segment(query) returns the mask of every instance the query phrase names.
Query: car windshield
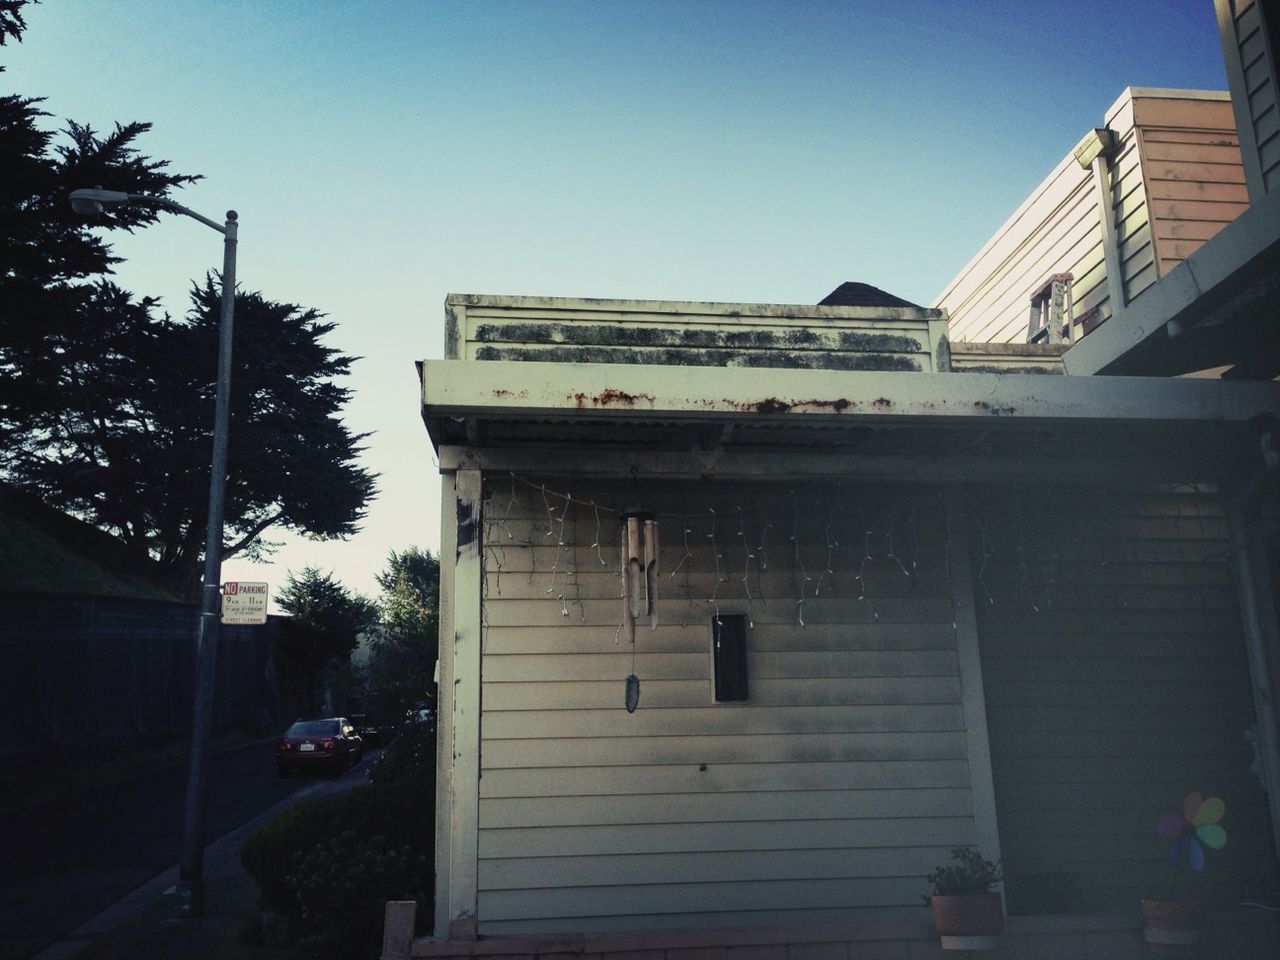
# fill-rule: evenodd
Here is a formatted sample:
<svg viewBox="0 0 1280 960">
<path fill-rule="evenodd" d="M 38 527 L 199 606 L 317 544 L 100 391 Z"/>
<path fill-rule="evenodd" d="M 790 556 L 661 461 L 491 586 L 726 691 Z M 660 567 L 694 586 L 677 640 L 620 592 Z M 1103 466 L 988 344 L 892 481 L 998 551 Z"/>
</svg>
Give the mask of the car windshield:
<svg viewBox="0 0 1280 960">
<path fill-rule="evenodd" d="M 286 733 L 286 737 L 300 737 L 333 735 L 338 733 L 338 720 L 316 720 L 314 721 L 300 721 L 293 724 Z"/>
</svg>

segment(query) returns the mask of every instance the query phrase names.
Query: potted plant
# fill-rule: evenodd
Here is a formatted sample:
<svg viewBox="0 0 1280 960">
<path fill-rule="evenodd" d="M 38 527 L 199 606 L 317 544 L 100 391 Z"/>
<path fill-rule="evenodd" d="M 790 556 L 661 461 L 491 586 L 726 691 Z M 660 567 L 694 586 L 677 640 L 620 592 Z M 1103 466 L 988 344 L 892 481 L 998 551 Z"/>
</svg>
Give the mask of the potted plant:
<svg viewBox="0 0 1280 960">
<path fill-rule="evenodd" d="M 1184 862 L 1194 874 L 1203 873 L 1206 863 L 1206 849 L 1220 849 L 1226 844 L 1227 834 L 1220 822 L 1225 812 L 1225 803 L 1218 797 L 1205 798 L 1199 792 L 1191 792 L 1185 797 L 1180 811 L 1164 815 L 1156 822 L 1158 835 L 1168 841 L 1167 860 L 1172 868 Z M 1204 939 L 1204 905 L 1199 900 L 1150 898 L 1140 900 L 1144 924 L 1144 938 L 1153 953 L 1188 956 L 1197 954 Z"/>
<path fill-rule="evenodd" d="M 931 887 L 931 894 L 924 898 L 932 909 L 935 926 L 940 935 L 942 950 L 993 950 L 1004 921 L 1002 898 L 993 888 L 1004 879 L 1001 865 L 984 859 L 978 850 L 968 847 L 952 849 L 951 857 L 955 864 L 940 866 L 926 878 Z"/>
</svg>

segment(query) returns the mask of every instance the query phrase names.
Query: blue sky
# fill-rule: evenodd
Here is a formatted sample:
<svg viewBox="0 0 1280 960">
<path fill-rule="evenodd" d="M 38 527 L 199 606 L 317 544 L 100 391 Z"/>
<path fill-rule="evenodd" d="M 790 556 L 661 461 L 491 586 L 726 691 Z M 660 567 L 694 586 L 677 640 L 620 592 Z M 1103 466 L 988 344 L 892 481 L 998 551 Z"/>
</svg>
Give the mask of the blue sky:
<svg viewBox="0 0 1280 960">
<path fill-rule="evenodd" d="M 151 121 L 143 151 L 206 179 L 181 193 L 180 201 L 214 219 L 233 206 L 242 220 L 238 276 L 242 286 L 323 310 L 339 325 L 329 342 L 363 358 L 354 368 L 348 423 L 373 435 L 365 463 L 383 476 L 363 532 L 344 544 L 289 538 L 269 566 L 230 561 L 223 578 L 283 582 L 285 570 L 315 564 L 370 595 L 389 549 L 438 546 L 439 483 L 419 411 L 414 360 L 441 356 L 444 296 L 450 292 L 814 303 L 844 280 L 863 280 L 920 303 L 928 303 L 1127 86 L 1226 89 L 1212 0 L 1157 0 L 994 3 L 982 0 L 586 2 L 313 2 L 50 0 L 28 10 L 26 40 L 1 51 L 10 91 L 46 97 L 52 126 L 68 118 L 106 130 L 116 121 Z M 219 237 L 190 220 L 172 220 L 117 242 L 122 285 L 182 313 L 190 281 L 221 263 Z"/>
</svg>

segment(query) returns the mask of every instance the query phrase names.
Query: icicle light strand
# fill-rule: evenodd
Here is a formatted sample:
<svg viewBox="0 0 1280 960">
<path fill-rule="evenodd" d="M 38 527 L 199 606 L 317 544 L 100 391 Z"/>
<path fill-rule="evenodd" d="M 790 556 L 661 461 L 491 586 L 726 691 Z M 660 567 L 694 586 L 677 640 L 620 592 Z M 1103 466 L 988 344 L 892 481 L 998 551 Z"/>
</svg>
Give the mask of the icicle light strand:
<svg viewBox="0 0 1280 960">
<path fill-rule="evenodd" d="M 740 603 L 752 628 L 755 607 L 768 605 L 764 575 L 767 570 L 771 512 L 780 506 L 784 496 L 790 500 L 792 527 L 790 532 L 795 624 L 806 626 L 806 601 L 841 597 L 842 571 L 848 569 L 858 584 L 858 600 L 870 600 L 873 619 L 880 620 L 871 589 L 877 566 L 873 543 L 885 544 L 884 559 L 891 559 L 903 576 L 914 577 L 922 562 L 916 502 L 900 497 L 877 506 L 874 500 L 858 502 L 854 510 L 842 509 L 846 501 L 843 487 L 838 483 L 785 491 L 751 503 L 710 503 L 702 513 L 678 512 L 683 551 L 667 580 L 683 572 L 686 613 L 683 626 L 698 607 L 693 588 L 693 567 L 700 562 L 691 550 L 691 537 L 703 538 L 696 525 L 700 518 L 707 520 L 712 589 L 701 597 L 719 620 L 729 599 Z M 605 514 L 621 515 L 609 505 L 553 489 L 548 483 L 509 472 L 510 491 L 501 510 L 493 509 L 501 496 L 491 496 L 488 505 L 491 512 L 485 529 L 491 561 L 486 567 L 485 596 L 501 595 L 502 575 L 513 570 L 503 542 L 529 548 L 528 581 L 532 584 L 540 573 L 547 573 L 546 595 L 561 601 L 561 615 L 570 620 L 576 603 L 582 623 L 587 622 L 581 574 L 584 566 L 577 548 L 586 546 L 580 507 L 589 506 L 594 527 L 589 542 L 599 565 L 607 569 L 611 563 L 604 551 Z M 983 578 L 988 558 L 994 554 L 990 533 L 975 515 L 983 546 L 983 565 L 979 572 L 979 584 L 991 604 L 995 601 Z M 824 550 L 820 575 L 815 577 L 806 564 L 805 549 Z M 821 513 L 800 522 L 800 500 L 817 497 Z M 556 539 L 551 565 L 539 567 L 539 551 L 548 536 Z M 527 509 L 537 502 L 531 495 L 521 507 L 518 487 L 532 488 L 541 499 L 541 509 Z M 731 534 L 721 527 L 724 512 L 735 509 L 739 521 Z M 515 518 L 530 522 L 528 535 L 521 540 L 512 531 Z M 857 554 L 857 535 L 851 521 L 854 516 L 862 532 L 862 555 Z M 760 529 L 754 536 L 747 522 L 748 511 L 758 518 Z M 879 531 L 866 518 L 883 515 L 887 526 Z M 1025 593 L 1031 579 L 1028 571 L 1023 574 L 1022 586 Z M 622 585 L 625 581 L 620 566 L 614 573 Z M 724 584 L 741 583 L 727 594 Z M 813 535 L 811 540 L 802 539 L 802 530 Z M 735 550 L 742 549 L 741 567 Z M 620 639 L 623 623 L 614 637 Z"/>
</svg>

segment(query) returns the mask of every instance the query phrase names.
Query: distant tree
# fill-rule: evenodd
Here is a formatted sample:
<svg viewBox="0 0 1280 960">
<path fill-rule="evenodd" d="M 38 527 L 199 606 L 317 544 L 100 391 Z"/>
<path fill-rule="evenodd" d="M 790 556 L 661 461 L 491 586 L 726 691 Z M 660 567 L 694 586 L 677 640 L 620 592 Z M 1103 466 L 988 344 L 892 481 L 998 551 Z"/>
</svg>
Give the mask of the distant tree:
<svg viewBox="0 0 1280 960">
<path fill-rule="evenodd" d="M 380 715 L 399 718 L 416 705 L 435 702 L 434 670 L 438 654 L 438 613 L 440 570 L 439 559 L 428 551 L 412 546 L 400 553 L 390 552 L 386 569 L 375 577 L 383 592 L 379 600 L 380 625 L 371 642 L 371 656 L 367 669 L 369 707 Z"/>
<path fill-rule="evenodd" d="M 289 572 L 285 587 L 278 593 L 276 602 L 289 616 L 289 620 L 283 624 L 277 644 L 277 655 L 301 708 L 310 713 L 319 712 L 323 699 L 322 676 L 330 666 L 347 662 L 359 639 L 377 620 L 377 607 L 372 601 L 352 592 L 329 574 L 307 566 L 299 575 Z"/>
</svg>

